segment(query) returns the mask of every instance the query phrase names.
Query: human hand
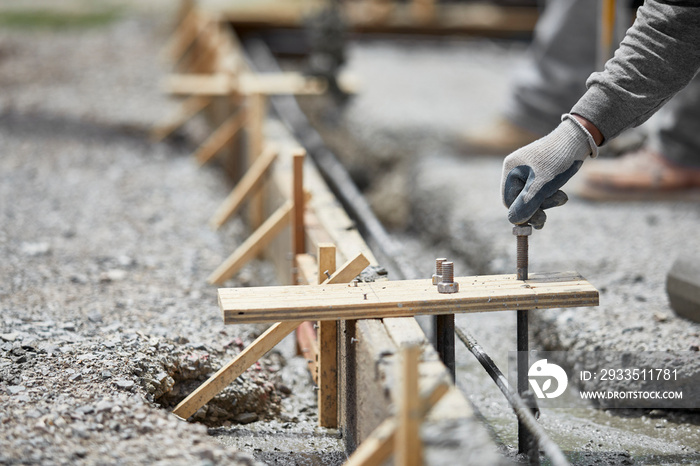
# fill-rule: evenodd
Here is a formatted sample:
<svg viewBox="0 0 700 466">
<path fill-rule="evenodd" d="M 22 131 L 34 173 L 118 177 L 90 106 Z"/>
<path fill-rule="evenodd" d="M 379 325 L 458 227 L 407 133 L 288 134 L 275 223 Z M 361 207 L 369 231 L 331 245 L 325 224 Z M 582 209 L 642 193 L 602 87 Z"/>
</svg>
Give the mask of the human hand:
<svg viewBox="0 0 700 466">
<path fill-rule="evenodd" d="M 530 224 L 537 229 L 542 229 L 546 220 L 545 209 L 562 205 L 569 199 L 560 189 L 577 171 L 588 156 L 597 157 L 597 146 L 592 136 L 576 118 L 568 114 L 563 116 L 560 125 L 546 136 L 512 153 L 504 159 L 501 186 L 503 202 L 509 208 L 508 219 L 513 224 Z"/>
</svg>

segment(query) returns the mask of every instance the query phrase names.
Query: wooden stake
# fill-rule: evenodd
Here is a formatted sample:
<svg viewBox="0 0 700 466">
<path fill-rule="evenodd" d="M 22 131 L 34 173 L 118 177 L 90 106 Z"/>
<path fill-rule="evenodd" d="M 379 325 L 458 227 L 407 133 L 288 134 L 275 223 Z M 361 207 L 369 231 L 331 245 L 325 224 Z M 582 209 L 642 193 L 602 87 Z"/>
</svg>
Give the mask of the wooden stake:
<svg viewBox="0 0 700 466">
<path fill-rule="evenodd" d="M 262 154 L 258 157 L 250 168 L 218 209 L 210 221 L 210 226 L 215 230 L 221 227 L 227 220 L 231 218 L 240 207 L 251 192 L 259 187 L 267 172 L 277 158 L 278 154 L 277 148 L 268 144 Z"/>
<path fill-rule="evenodd" d="M 176 406 L 173 413 L 183 418 L 187 419 L 216 395 L 286 336 L 294 330 L 302 322 L 286 322 L 284 323 L 277 323 L 272 326 L 245 349 L 234 359 L 212 376 L 192 393 Z M 325 283 L 337 283 L 345 277 L 358 275 L 366 266 L 367 260 L 361 253 L 353 259 L 348 262 Z"/>
<path fill-rule="evenodd" d="M 297 343 L 298 343 L 300 350 L 300 354 L 306 359 L 308 368 L 314 382 L 318 387 L 319 379 L 319 344 L 314 327 L 313 322 L 309 321 L 306 321 L 297 327 L 296 332 Z"/>
<path fill-rule="evenodd" d="M 298 279 L 297 284 L 306 284 L 308 285 L 318 283 L 319 278 L 317 275 L 317 268 L 318 268 L 316 259 L 312 256 L 308 254 L 300 254 L 296 256 L 297 275 Z"/>
<path fill-rule="evenodd" d="M 334 428 L 338 426 L 338 420 L 337 353 L 337 321 L 318 321 L 318 327 L 319 367 L 318 384 L 319 389 L 318 394 L 319 425 L 323 427 Z M 318 280 L 320 284 L 327 278 L 326 274 L 332 275 L 336 269 L 336 247 L 332 244 L 324 243 L 318 245 Z"/>
<path fill-rule="evenodd" d="M 522 309 L 541 309 L 565 307 L 597 306 L 599 298 L 597 290 L 576 272 L 531 274 L 527 281 L 517 280 L 515 274 L 471 277 L 456 277 L 460 292 L 449 294 L 439 293 L 429 279 L 359 283 L 355 286 L 325 285 L 320 292 L 317 286 L 285 286 L 258 288 L 222 288 L 218 290 L 220 304 L 226 324 L 241 323 L 273 322 L 289 320 L 346 320 L 412 316 Z M 345 283 L 354 277 L 348 277 Z"/>
<path fill-rule="evenodd" d="M 418 369 L 419 359 L 421 351 L 420 347 L 416 345 L 403 348 L 401 366 L 402 366 L 401 389 L 400 403 L 398 417 L 398 427 L 395 440 L 395 450 L 396 464 L 400 466 L 419 466 L 423 464 L 422 442 L 420 436 L 420 427 L 422 420 L 420 416 L 420 400 L 418 390 L 418 380 L 419 376 Z"/>
<path fill-rule="evenodd" d="M 373 431 L 371 435 L 360 444 L 345 464 L 345 466 L 372 466 L 384 464 L 389 458 L 394 450 L 394 446 L 396 441 L 396 432 L 398 424 L 395 418 L 389 418 L 384 421 Z M 421 397 L 421 418 L 424 418 L 427 414 L 442 398 L 449 391 L 450 387 L 447 383 L 443 381 L 436 386 L 432 391 L 424 397 Z"/>
<path fill-rule="evenodd" d="M 254 163 L 254 157 L 256 157 L 261 153 L 264 142 L 264 123 L 266 115 L 266 97 L 261 94 L 252 94 L 248 99 L 248 111 L 246 125 L 248 141 L 248 153 L 250 158 L 249 163 Z M 251 196 L 249 214 L 251 228 L 257 228 L 262 224 L 264 217 L 264 200 L 262 192 L 256 192 Z"/>
<path fill-rule="evenodd" d="M 287 322 L 283 323 L 277 323 L 273 325 L 235 358 L 223 367 L 175 407 L 173 413 L 185 419 L 191 416 L 221 391 L 296 328 L 302 322 Z"/>
<path fill-rule="evenodd" d="M 172 121 L 153 128 L 151 132 L 151 140 L 154 142 L 159 142 L 196 115 L 211 103 L 211 98 L 199 96 L 191 96 L 181 104 L 178 114 Z"/>
<path fill-rule="evenodd" d="M 221 284 L 233 275 L 244 265 L 260 253 L 285 226 L 289 223 L 293 209 L 293 202 L 290 200 L 278 209 L 242 244 L 211 274 L 208 280 L 212 284 Z"/>
<path fill-rule="evenodd" d="M 292 222 L 292 247 L 294 255 L 302 254 L 306 252 L 304 216 L 305 207 L 304 198 L 303 175 L 303 168 L 306 152 L 302 149 L 297 149 L 292 153 L 293 161 L 293 191 L 292 196 L 294 203 L 294 212 Z"/>
<path fill-rule="evenodd" d="M 225 144 L 229 142 L 242 127 L 245 120 L 245 112 L 241 110 L 231 116 L 221 124 L 197 150 L 195 156 L 201 166 L 207 162 L 223 148 Z"/>
</svg>

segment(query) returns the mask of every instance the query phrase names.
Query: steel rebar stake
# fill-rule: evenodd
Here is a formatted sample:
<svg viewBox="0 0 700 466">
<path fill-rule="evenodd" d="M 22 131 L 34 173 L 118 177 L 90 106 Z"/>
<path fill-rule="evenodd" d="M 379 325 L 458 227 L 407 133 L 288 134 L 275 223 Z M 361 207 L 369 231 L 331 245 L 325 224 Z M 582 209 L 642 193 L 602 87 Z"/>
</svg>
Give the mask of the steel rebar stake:
<svg viewBox="0 0 700 466">
<path fill-rule="evenodd" d="M 528 391 L 529 350 L 528 333 L 528 310 L 517 310 L 517 384 L 518 394 L 522 397 L 525 392 Z M 513 228 L 513 233 L 516 237 L 517 245 L 517 256 L 516 263 L 518 280 L 528 280 L 528 237 L 532 232 L 532 227 L 529 225 L 518 225 Z M 527 454 L 531 464 L 539 464 L 539 455 L 536 441 L 531 434 L 523 424 L 519 421 L 518 426 L 518 452 Z"/>
</svg>

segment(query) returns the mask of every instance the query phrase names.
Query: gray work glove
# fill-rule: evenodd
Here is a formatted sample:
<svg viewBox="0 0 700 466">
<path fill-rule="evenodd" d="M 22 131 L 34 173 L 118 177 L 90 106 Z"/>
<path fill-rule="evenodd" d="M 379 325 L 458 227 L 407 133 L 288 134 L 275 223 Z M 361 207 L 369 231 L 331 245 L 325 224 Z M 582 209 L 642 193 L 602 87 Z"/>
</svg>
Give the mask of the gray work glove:
<svg viewBox="0 0 700 466">
<path fill-rule="evenodd" d="M 592 136 L 579 122 L 567 113 L 562 118 L 560 125 L 549 134 L 512 153 L 504 159 L 501 186 L 504 205 L 509 208 L 508 219 L 513 224 L 530 224 L 537 229 L 541 229 L 545 223 L 546 215 L 543 210 L 564 204 L 568 199 L 565 193 L 559 190 L 578 170 L 587 156 L 596 157 L 598 149 Z"/>
</svg>

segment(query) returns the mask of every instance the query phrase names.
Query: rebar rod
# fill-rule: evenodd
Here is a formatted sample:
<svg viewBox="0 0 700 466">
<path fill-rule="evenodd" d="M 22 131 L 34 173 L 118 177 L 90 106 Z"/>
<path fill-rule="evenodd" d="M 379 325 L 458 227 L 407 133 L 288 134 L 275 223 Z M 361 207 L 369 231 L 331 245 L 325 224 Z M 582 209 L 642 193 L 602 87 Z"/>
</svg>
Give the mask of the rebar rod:
<svg viewBox="0 0 700 466">
<path fill-rule="evenodd" d="M 542 427 L 537 421 L 532 413 L 530 408 L 523 399 L 514 392 L 506 378 L 490 357 L 476 341 L 472 335 L 458 327 L 455 327 L 455 331 L 458 337 L 481 364 L 494 381 L 512 407 L 517 417 L 522 423 L 533 435 L 539 446 L 550 460 L 553 466 L 568 466 L 570 464 L 559 447 L 552 441 Z"/>
</svg>

